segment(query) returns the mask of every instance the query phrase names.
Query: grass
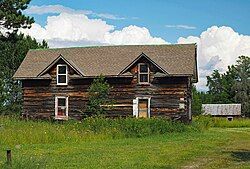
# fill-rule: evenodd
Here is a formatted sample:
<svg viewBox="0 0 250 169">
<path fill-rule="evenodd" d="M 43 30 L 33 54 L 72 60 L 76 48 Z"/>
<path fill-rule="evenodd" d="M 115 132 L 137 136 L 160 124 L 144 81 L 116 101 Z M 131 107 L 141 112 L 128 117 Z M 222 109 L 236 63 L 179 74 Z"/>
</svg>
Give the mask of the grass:
<svg viewBox="0 0 250 169">
<path fill-rule="evenodd" d="M 225 118 L 213 118 L 213 126 L 216 127 L 232 128 L 239 127 L 250 127 L 250 119 L 239 118 L 235 118 L 231 121 L 229 121 Z"/>
<path fill-rule="evenodd" d="M 172 129 L 153 135 L 148 135 L 154 127 L 149 127 L 150 131 L 144 132 L 146 135 L 131 134 L 122 130 L 133 125 L 136 131 L 141 131 L 141 127 L 137 128 L 135 126 L 144 126 L 151 123 L 143 120 L 138 122 L 127 122 L 124 128 L 119 127 L 120 120 L 112 124 L 108 121 L 93 122 L 94 119 L 90 119 L 84 123 L 73 122 L 62 124 L 45 122 L 23 121 L 13 118 L 0 117 L 0 168 L 10 168 L 5 164 L 6 148 L 12 149 L 13 160 L 12 164 L 12 168 L 233 168 L 249 168 L 250 164 L 250 128 L 224 128 L 214 127 L 207 130 L 197 130 L 198 126 L 202 123 L 208 123 L 208 119 L 199 119 L 192 125 L 188 127 L 179 123 L 176 130 L 176 124 L 166 123 Z M 109 128 L 113 130 L 116 127 L 120 131 L 115 134 L 106 130 Z M 101 123 L 103 127 L 99 128 L 93 125 Z M 164 124 L 165 123 L 161 121 L 157 123 Z"/>
</svg>

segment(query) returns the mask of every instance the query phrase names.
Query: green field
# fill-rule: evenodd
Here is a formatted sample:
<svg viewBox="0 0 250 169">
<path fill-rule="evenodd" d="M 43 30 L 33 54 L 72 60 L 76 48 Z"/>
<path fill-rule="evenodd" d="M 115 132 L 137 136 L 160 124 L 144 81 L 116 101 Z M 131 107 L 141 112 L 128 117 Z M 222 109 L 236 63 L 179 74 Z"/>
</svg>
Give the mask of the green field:
<svg viewBox="0 0 250 169">
<path fill-rule="evenodd" d="M 229 128 L 213 127 L 204 131 L 196 131 L 173 132 L 149 136 L 127 138 L 123 137 L 113 138 L 108 135 L 101 133 L 98 134 L 81 130 L 82 124 L 76 122 L 72 124 L 52 124 L 48 122 L 42 122 L 22 121 L 15 119 L 0 117 L 0 168 L 11 168 L 5 164 L 6 160 L 6 148 L 12 149 L 12 168 L 107 168 L 200 168 L 250 168 L 250 127 Z"/>
</svg>

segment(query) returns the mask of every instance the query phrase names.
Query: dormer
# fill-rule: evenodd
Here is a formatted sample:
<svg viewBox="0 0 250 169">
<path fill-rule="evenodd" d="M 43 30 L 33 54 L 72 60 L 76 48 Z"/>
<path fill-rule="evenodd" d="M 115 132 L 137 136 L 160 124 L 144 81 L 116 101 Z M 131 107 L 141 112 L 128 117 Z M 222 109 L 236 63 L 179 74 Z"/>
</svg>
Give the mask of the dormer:
<svg viewBox="0 0 250 169">
<path fill-rule="evenodd" d="M 136 80 L 137 81 L 133 83 L 137 83 L 139 85 L 149 85 L 153 80 L 155 74 L 159 73 L 165 75 L 163 76 L 167 76 L 169 74 L 164 70 L 156 63 L 145 54 L 143 53 L 140 55 L 132 62 L 122 71 L 121 71 L 120 75 L 123 75 L 129 72 L 130 73 L 133 75 L 134 75 L 134 80 Z"/>
<path fill-rule="evenodd" d="M 45 74 L 49 74 L 56 82 L 55 82 L 57 86 L 67 86 L 69 82 L 69 79 L 74 77 L 83 77 L 83 74 L 79 68 L 71 61 L 66 59 L 61 55 L 60 55 L 37 76 L 40 77 L 41 77 L 45 75 Z"/>
</svg>

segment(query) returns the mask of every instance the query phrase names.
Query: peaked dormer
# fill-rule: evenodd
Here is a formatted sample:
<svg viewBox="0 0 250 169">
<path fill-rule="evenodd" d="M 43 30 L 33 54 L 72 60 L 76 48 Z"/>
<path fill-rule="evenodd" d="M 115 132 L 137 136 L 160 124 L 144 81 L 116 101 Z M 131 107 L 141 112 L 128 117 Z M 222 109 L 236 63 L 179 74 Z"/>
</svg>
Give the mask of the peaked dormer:
<svg viewBox="0 0 250 169">
<path fill-rule="evenodd" d="M 66 59 L 61 55 L 58 56 L 58 57 L 41 72 L 39 74 L 37 77 L 42 77 L 46 75 L 52 77 L 52 79 L 55 78 L 56 82 L 56 84 L 60 86 L 67 85 L 68 85 L 69 79 L 71 77 L 83 77 L 84 75 L 80 69 L 71 61 Z"/>
<path fill-rule="evenodd" d="M 168 74 L 165 70 L 161 68 L 158 64 L 148 57 L 146 54 L 142 53 L 134 60 L 123 70 L 121 71 L 119 75 L 123 75 L 129 72 L 135 76 L 138 84 L 150 84 L 153 80 L 154 75 L 158 73 L 162 74 L 165 76 L 169 75 Z"/>
</svg>

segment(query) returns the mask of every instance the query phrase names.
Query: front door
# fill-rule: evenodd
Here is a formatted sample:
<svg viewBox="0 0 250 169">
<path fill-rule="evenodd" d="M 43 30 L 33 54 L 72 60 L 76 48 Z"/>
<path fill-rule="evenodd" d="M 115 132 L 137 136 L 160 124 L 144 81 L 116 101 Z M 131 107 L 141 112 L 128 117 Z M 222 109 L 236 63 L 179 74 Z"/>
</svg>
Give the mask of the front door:
<svg viewBox="0 0 250 169">
<path fill-rule="evenodd" d="M 139 99 L 138 108 L 138 117 L 142 117 L 147 118 L 148 116 L 148 106 L 149 108 L 148 103 L 148 99 Z"/>
</svg>

